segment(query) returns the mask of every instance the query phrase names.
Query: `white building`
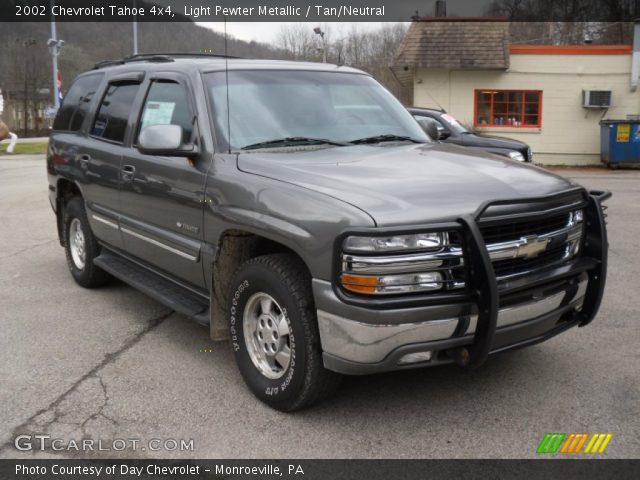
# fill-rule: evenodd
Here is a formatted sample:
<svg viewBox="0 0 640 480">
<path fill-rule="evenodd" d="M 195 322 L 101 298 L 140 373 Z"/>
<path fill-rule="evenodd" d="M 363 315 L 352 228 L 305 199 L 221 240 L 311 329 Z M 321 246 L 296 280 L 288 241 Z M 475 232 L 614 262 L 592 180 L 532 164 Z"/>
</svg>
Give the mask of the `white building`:
<svg viewBox="0 0 640 480">
<path fill-rule="evenodd" d="M 640 94 L 637 90 L 638 69 L 632 77 L 633 49 L 632 45 L 508 45 L 509 22 L 492 19 L 452 19 L 435 18 L 413 21 L 394 64 L 398 77 L 413 88 L 413 105 L 421 107 L 444 108 L 462 123 L 483 133 L 511 137 L 528 143 L 533 150 L 535 163 L 551 165 L 587 165 L 600 163 L 600 119 L 638 119 L 640 114 Z M 585 107 L 588 102 L 609 107 Z M 637 33 L 639 29 L 636 24 L 636 43 L 640 43 Z"/>
</svg>

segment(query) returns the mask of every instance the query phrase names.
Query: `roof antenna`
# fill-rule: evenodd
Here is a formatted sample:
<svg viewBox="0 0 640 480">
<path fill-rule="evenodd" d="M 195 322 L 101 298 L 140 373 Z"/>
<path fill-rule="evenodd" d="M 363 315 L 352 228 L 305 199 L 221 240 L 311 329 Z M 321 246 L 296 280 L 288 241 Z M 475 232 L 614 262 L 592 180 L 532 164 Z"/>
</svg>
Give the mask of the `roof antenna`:
<svg viewBox="0 0 640 480">
<path fill-rule="evenodd" d="M 226 14 L 224 17 L 224 43 L 225 65 L 226 93 L 227 113 L 227 123 L 228 131 L 227 129 L 228 141 L 228 153 L 231 154 L 231 142 L 230 119 L 230 111 L 229 92 L 228 69 L 227 39 L 227 29 Z"/>
</svg>

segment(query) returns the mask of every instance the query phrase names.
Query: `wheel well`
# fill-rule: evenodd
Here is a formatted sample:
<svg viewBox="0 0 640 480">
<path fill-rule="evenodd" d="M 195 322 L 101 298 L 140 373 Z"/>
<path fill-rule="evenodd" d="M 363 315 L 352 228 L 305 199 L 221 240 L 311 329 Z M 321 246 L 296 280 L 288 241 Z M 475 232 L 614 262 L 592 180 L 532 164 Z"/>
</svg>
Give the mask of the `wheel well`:
<svg viewBox="0 0 640 480">
<path fill-rule="evenodd" d="M 248 232 L 237 230 L 232 230 L 224 232 L 220 239 L 216 256 L 213 263 L 212 270 L 211 295 L 211 336 L 215 339 L 227 338 L 227 319 L 226 315 L 227 309 L 226 300 L 231 281 L 236 271 L 241 264 L 249 259 L 264 255 L 278 253 L 290 253 L 300 258 L 298 254 L 288 247 L 276 241 Z"/>
<path fill-rule="evenodd" d="M 280 243 L 258 235 L 238 230 L 232 230 L 226 232 L 221 236 L 216 257 L 212 268 L 213 278 L 212 285 L 215 293 L 218 294 L 219 300 L 224 300 L 232 277 L 240 265 L 247 260 L 259 256 L 277 253 L 290 253 L 300 257 L 293 250 Z"/>
<path fill-rule="evenodd" d="M 75 183 L 69 180 L 61 179 L 57 182 L 56 189 L 56 211 L 58 235 L 61 246 L 64 246 L 63 222 L 64 214 L 64 207 L 70 199 L 76 196 L 82 196 L 81 191 Z"/>
<path fill-rule="evenodd" d="M 57 184 L 56 191 L 58 200 L 64 200 L 64 202 L 68 201 L 71 197 L 76 196 L 81 196 L 81 192 L 77 185 L 73 182 L 69 180 L 65 179 L 60 179 Z"/>
</svg>

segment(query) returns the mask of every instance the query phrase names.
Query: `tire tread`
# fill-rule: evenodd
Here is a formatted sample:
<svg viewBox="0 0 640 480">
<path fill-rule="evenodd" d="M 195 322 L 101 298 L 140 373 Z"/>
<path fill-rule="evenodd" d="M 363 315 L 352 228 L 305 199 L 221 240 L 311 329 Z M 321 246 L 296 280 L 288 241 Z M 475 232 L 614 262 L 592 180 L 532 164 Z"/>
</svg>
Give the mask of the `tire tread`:
<svg viewBox="0 0 640 480">
<path fill-rule="evenodd" d="M 252 258 L 241 265 L 235 275 L 231 285 L 236 285 L 242 274 L 243 269 L 250 266 L 261 266 L 276 274 L 281 280 L 287 290 L 290 294 L 294 304 L 300 313 L 304 330 L 304 340 L 309 354 L 306 359 L 303 386 L 295 399 L 281 410 L 290 412 L 303 409 L 323 400 L 336 391 L 341 379 L 340 375 L 324 368 L 322 361 L 322 353 L 311 284 L 311 277 L 305 265 L 296 255 L 287 253 L 265 255 Z"/>
<path fill-rule="evenodd" d="M 88 288 L 96 288 L 105 285 L 110 279 L 108 273 L 101 269 L 93 263 L 93 259 L 99 255 L 100 251 L 100 246 L 91 229 L 87 217 L 83 198 L 79 196 L 74 196 L 67 201 L 64 206 L 63 213 L 64 245 L 67 264 L 76 282 L 83 287 Z M 68 234 L 69 230 L 69 225 L 73 217 L 78 217 L 82 224 L 83 231 L 85 238 L 85 247 L 87 255 L 84 270 L 80 272 L 75 266 L 70 251 Z"/>
</svg>

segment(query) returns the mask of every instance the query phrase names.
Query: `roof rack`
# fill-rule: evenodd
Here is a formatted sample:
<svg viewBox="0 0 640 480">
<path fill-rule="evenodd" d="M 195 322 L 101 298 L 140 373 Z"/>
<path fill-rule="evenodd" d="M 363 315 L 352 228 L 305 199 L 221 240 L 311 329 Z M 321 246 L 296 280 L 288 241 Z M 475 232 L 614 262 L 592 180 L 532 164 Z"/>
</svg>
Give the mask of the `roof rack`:
<svg viewBox="0 0 640 480">
<path fill-rule="evenodd" d="M 197 57 L 202 58 L 239 58 L 239 57 L 221 54 L 205 53 L 183 53 L 175 52 L 173 53 L 147 53 L 131 55 L 119 60 L 109 60 L 96 63 L 93 68 L 98 69 L 110 66 L 121 65 L 133 62 L 145 61 L 157 63 L 173 62 L 176 57 L 181 58 Z"/>
</svg>

